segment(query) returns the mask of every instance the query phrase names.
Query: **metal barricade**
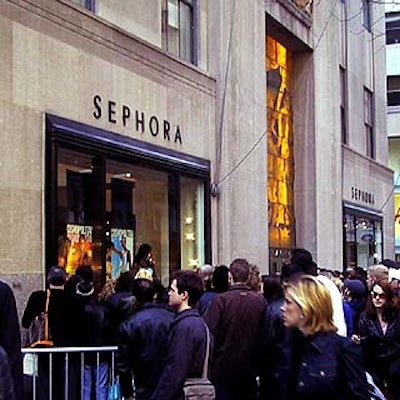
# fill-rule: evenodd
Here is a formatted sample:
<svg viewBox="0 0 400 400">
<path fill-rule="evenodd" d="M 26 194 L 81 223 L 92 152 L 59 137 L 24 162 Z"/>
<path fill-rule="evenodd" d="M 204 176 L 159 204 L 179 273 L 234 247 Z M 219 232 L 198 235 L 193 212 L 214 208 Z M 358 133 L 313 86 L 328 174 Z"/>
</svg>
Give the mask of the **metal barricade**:
<svg viewBox="0 0 400 400">
<path fill-rule="evenodd" d="M 52 399 L 79 400 L 79 394 L 78 398 L 71 389 L 80 385 L 80 399 L 90 398 L 90 393 L 86 392 L 93 387 L 97 394 L 93 398 L 100 399 L 107 398 L 111 386 L 117 384 L 117 378 L 115 372 L 115 354 L 117 350 L 117 346 L 109 346 L 107 347 L 60 347 L 38 348 L 23 348 L 22 352 L 24 355 L 24 375 L 27 376 L 30 382 L 31 396 L 28 394 L 23 398 L 35 400 L 41 397 L 52 400 Z M 86 385 L 89 380 L 90 386 Z M 119 398 L 114 395 L 115 399 Z"/>
</svg>

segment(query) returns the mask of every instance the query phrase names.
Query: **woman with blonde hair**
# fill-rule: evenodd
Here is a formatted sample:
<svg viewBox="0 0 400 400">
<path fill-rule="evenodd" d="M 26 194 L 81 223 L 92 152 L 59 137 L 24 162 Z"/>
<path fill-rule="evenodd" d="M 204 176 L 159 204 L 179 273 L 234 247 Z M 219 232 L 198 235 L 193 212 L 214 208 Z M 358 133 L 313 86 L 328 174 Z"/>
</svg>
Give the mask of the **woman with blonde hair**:
<svg viewBox="0 0 400 400">
<path fill-rule="evenodd" d="M 365 400 L 370 399 L 365 372 L 362 366 L 362 358 L 358 348 L 349 339 L 336 335 L 336 328 L 333 322 L 333 314 L 332 303 L 329 292 L 325 285 L 316 277 L 304 275 L 295 282 L 288 283 L 285 288 L 285 299 L 282 309 L 282 317 L 284 326 L 291 330 L 287 340 L 277 347 L 276 362 L 270 375 L 267 393 L 264 398 L 271 400 L 312 400 L 316 399 L 333 400 L 345 400 L 350 399 Z"/>
</svg>

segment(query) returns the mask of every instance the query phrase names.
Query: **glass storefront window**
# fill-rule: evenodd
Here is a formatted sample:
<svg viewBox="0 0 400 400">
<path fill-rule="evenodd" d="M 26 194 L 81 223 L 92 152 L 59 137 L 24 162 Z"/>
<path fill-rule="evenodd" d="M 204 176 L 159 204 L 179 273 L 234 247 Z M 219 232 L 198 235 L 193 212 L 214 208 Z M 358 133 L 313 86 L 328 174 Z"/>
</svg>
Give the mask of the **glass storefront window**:
<svg viewBox="0 0 400 400">
<path fill-rule="evenodd" d="M 344 232 L 344 264 L 347 269 L 351 269 L 358 266 L 365 268 L 377 263 L 382 260 L 383 256 L 382 229 L 382 220 L 378 217 L 363 213 L 347 210 L 344 217 L 344 224 L 343 228 Z"/>
<path fill-rule="evenodd" d="M 364 217 L 357 217 L 356 220 L 356 232 L 357 260 L 359 266 L 368 266 L 373 265 L 373 250 L 374 234 L 373 223 L 368 218 Z"/>
<path fill-rule="evenodd" d="M 183 269 L 193 269 L 205 263 L 204 257 L 205 253 L 204 232 L 204 207 L 201 206 L 204 204 L 204 184 L 198 180 L 182 177 L 180 181 L 180 201 L 181 241 L 181 257 Z"/>
<path fill-rule="evenodd" d="M 101 248 L 102 237 L 101 230 L 101 215 L 99 211 L 99 163 L 97 158 L 93 156 L 66 149 L 60 149 L 58 156 L 57 180 L 58 218 L 58 230 L 57 234 L 58 252 L 58 264 L 65 267 L 67 272 L 72 275 L 80 265 L 91 265 L 93 270 L 101 274 L 102 259 Z"/>
<path fill-rule="evenodd" d="M 73 275 L 80 265 L 91 265 L 96 280 L 99 284 L 106 278 L 118 278 L 120 274 L 132 268 L 135 254 L 140 246 L 145 243 L 151 245 L 156 276 L 161 278 L 163 284 L 168 285 L 171 272 L 179 268 L 192 269 L 205 263 L 206 249 L 205 216 L 205 191 L 204 180 L 156 170 L 135 164 L 116 160 L 102 155 L 96 155 L 60 147 L 57 151 L 57 185 L 56 196 L 58 263 L 66 268 L 68 274 Z"/>
<path fill-rule="evenodd" d="M 382 228 L 382 222 L 380 221 L 375 221 L 374 226 L 375 224 L 375 230 L 374 251 L 374 255 L 373 253 L 374 260 L 374 264 L 378 262 L 379 261 L 383 260 L 383 255 L 382 251 L 383 247 L 382 237 L 383 239 Z"/>
<path fill-rule="evenodd" d="M 354 216 L 349 214 L 345 214 L 344 226 L 345 238 L 345 258 L 347 262 L 347 267 L 352 268 L 357 266 L 356 245 L 356 234 Z"/>
<path fill-rule="evenodd" d="M 155 272 L 165 286 L 169 284 L 170 274 L 182 268 L 192 268 L 211 261 L 210 202 L 209 192 L 210 174 L 210 161 L 148 143 L 56 116 L 48 114 L 46 118 L 46 190 L 45 194 L 46 208 L 46 268 L 58 263 L 72 276 L 80 265 L 90 265 L 93 270 L 96 290 L 105 282 L 107 277 L 117 278 L 121 272 L 132 269 L 135 254 L 143 243 L 150 245 L 155 263 Z"/>
<path fill-rule="evenodd" d="M 111 240 L 115 250 L 110 258 L 112 262 L 106 271 L 114 278 L 118 277 L 120 273 L 128 270 L 132 265 L 135 252 L 141 244 L 146 243 L 151 246 L 154 261 L 156 276 L 168 276 L 169 267 L 168 198 L 168 174 L 124 163 L 107 160 L 106 169 L 106 232 L 107 240 Z"/>
</svg>

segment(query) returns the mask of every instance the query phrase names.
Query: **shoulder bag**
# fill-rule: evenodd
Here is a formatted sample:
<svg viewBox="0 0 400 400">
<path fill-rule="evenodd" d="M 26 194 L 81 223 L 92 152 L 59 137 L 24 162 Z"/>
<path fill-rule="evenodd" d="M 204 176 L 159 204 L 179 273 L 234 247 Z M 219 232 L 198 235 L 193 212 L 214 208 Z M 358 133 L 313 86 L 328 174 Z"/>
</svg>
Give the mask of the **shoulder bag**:
<svg viewBox="0 0 400 400">
<path fill-rule="evenodd" d="M 53 342 L 50 337 L 48 319 L 48 312 L 50 295 L 50 291 L 48 288 L 47 293 L 45 311 L 40 313 L 32 322 L 28 330 L 27 336 L 27 340 L 30 348 L 39 347 L 49 347 L 53 346 Z"/>
<path fill-rule="evenodd" d="M 206 324 L 205 326 L 207 334 L 206 353 L 204 362 L 203 367 L 202 378 L 189 378 L 185 380 L 183 389 L 184 393 L 184 400 L 215 400 L 215 389 L 214 387 L 207 377 L 208 373 L 208 366 L 210 351 L 210 333 Z"/>
</svg>

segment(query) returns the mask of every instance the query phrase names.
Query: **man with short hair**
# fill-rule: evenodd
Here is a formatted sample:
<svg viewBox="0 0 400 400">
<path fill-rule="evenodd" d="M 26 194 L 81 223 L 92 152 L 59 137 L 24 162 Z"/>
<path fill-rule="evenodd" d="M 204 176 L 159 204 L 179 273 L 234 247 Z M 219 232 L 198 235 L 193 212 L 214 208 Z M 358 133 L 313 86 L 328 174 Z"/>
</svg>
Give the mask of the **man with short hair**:
<svg viewBox="0 0 400 400">
<path fill-rule="evenodd" d="M 176 276 L 172 281 L 169 293 L 169 306 L 178 312 L 172 323 L 169 338 L 169 349 L 166 364 L 155 391 L 149 400 L 174 400 L 182 397 L 184 381 L 188 378 L 202 378 L 203 367 L 206 354 L 207 338 L 207 327 L 195 307 L 203 291 L 203 283 L 200 277 L 193 271 L 182 270 L 177 272 Z M 209 345 L 212 347 L 211 340 Z"/>
<path fill-rule="evenodd" d="M 226 292 L 219 295 L 214 299 L 209 310 L 204 314 L 204 319 L 215 339 L 215 348 L 211 374 L 211 378 L 216 387 L 216 399 L 227 400 L 255 400 L 257 395 L 256 378 L 256 345 L 260 321 L 266 304 L 263 296 L 251 290 L 247 283 L 249 278 L 250 266 L 246 259 L 234 259 L 229 268 L 233 281 L 232 285 Z"/>
<path fill-rule="evenodd" d="M 122 394 L 125 399 L 133 399 L 132 372 L 135 384 L 135 400 L 147 400 L 155 389 L 163 369 L 168 348 L 168 337 L 170 325 L 174 317 L 174 313 L 154 303 L 155 290 L 153 282 L 147 279 L 135 279 L 133 283 L 132 292 L 136 299 L 138 308 L 127 320 L 120 325 L 118 336 L 118 349 L 116 365 L 120 380 Z"/>
<path fill-rule="evenodd" d="M 367 273 L 367 284 L 368 290 L 371 290 L 375 283 L 376 283 L 382 280 L 387 280 L 388 282 L 389 276 L 389 268 L 386 266 L 382 264 L 376 264 L 368 268 Z"/>
</svg>

